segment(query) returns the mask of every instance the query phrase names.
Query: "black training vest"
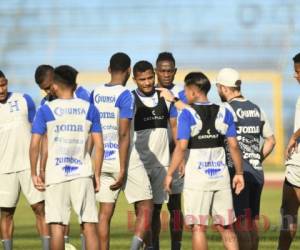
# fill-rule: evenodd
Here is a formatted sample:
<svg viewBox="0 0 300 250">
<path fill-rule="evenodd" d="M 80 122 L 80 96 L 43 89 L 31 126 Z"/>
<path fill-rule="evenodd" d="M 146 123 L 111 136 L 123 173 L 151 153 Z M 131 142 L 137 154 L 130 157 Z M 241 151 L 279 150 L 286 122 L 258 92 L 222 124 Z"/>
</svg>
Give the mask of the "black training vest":
<svg viewBox="0 0 300 250">
<path fill-rule="evenodd" d="M 220 106 L 214 104 L 210 105 L 198 105 L 192 104 L 191 106 L 197 113 L 200 117 L 202 122 L 202 128 L 198 134 L 192 137 L 190 137 L 188 145 L 189 150 L 190 149 L 195 149 L 208 148 L 225 147 L 225 136 L 218 132 L 216 128 L 215 127 L 215 121 L 216 121 Z"/>
<path fill-rule="evenodd" d="M 149 129 L 160 128 L 168 128 L 168 124 L 169 112 L 167 105 L 164 99 L 165 98 L 160 97 L 160 94 L 157 90 L 156 92 L 158 96 L 158 104 L 154 107 L 149 107 L 144 104 L 141 100 L 136 91 L 132 91 L 135 97 L 135 105 L 134 126 L 134 130 L 137 131 Z"/>
</svg>

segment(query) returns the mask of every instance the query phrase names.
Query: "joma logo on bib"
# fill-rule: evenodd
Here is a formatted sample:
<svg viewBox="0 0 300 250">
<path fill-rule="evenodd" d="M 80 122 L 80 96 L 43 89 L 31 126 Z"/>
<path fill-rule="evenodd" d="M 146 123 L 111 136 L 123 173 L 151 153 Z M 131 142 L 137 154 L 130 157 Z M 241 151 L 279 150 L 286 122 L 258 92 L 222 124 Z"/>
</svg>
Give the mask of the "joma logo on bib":
<svg viewBox="0 0 300 250">
<path fill-rule="evenodd" d="M 244 110 L 240 108 L 238 109 L 237 109 L 236 113 L 239 118 L 242 119 L 247 118 L 260 117 L 260 114 L 258 110 L 257 109 L 249 110 Z"/>
<path fill-rule="evenodd" d="M 63 124 L 59 125 L 56 125 L 54 131 L 54 132 L 58 133 L 59 132 L 83 132 L 83 127 L 82 125 L 70 124 Z"/>
<path fill-rule="evenodd" d="M 100 112 L 100 118 L 114 119 L 115 117 L 115 113 L 111 112 Z"/>
<path fill-rule="evenodd" d="M 240 134 L 255 134 L 260 133 L 260 127 L 258 126 L 238 126 L 237 129 L 237 133 Z"/>
</svg>

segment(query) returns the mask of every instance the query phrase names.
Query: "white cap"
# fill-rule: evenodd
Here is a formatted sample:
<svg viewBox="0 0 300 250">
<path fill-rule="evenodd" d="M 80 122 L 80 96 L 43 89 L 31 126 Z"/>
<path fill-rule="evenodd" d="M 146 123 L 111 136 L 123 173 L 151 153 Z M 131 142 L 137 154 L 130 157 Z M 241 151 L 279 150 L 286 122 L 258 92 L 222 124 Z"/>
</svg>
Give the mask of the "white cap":
<svg viewBox="0 0 300 250">
<path fill-rule="evenodd" d="M 224 86 L 231 87 L 237 87 L 236 82 L 241 79 L 240 78 L 239 73 L 235 70 L 231 68 L 224 68 L 220 70 L 217 76 L 216 83 L 220 84 Z"/>
</svg>

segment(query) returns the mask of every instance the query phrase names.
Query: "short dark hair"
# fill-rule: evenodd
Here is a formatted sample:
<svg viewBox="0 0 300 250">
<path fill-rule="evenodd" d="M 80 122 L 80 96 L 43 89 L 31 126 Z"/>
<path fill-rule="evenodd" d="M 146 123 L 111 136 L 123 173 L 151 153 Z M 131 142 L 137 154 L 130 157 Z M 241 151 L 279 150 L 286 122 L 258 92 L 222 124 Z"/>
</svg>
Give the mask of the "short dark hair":
<svg viewBox="0 0 300 250">
<path fill-rule="evenodd" d="M 38 66 L 35 72 L 35 80 L 38 85 L 41 85 L 43 81 L 44 81 L 46 76 L 49 71 L 54 71 L 54 68 L 50 65 L 43 64 Z"/>
<path fill-rule="evenodd" d="M 112 56 L 110 59 L 110 64 L 109 66 L 112 72 L 123 72 L 127 70 L 130 66 L 131 65 L 131 61 L 130 57 L 126 54 L 122 52 L 118 52 L 113 55 Z"/>
<path fill-rule="evenodd" d="M 154 70 L 153 66 L 150 62 L 143 60 L 141 61 L 139 61 L 134 65 L 133 70 L 133 75 L 136 76 L 137 74 L 137 72 L 142 72 L 140 73 L 144 72 L 148 70 L 150 70 L 154 72 Z"/>
<path fill-rule="evenodd" d="M 300 63 L 300 53 L 296 54 L 293 58 L 294 63 Z"/>
<path fill-rule="evenodd" d="M 162 61 L 172 61 L 170 62 L 174 63 L 174 65 L 176 64 L 175 59 L 172 53 L 170 52 L 161 52 L 158 56 L 156 61 L 156 65 L 157 64 Z"/>
<path fill-rule="evenodd" d="M 63 65 L 56 67 L 54 70 L 54 81 L 62 84 L 65 86 L 69 87 L 73 87 L 75 90 L 76 83 L 76 79 L 78 72 L 76 69 L 68 65 Z"/>
<path fill-rule="evenodd" d="M 192 85 L 198 87 L 198 89 L 206 94 L 208 93 L 211 87 L 211 84 L 209 80 L 206 75 L 205 75 L 201 72 L 192 72 L 188 74 L 187 74 L 184 80 L 186 86 L 190 86 Z"/>
<path fill-rule="evenodd" d="M 5 73 L 4 75 L 3 71 L 0 70 L 0 78 L 6 78 Z"/>
<path fill-rule="evenodd" d="M 241 80 L 237 80 L 235 83 L 235 87 L 227 87 L 232 91 L 241 91 L 241 84 L 242 84 Z"/>
</svg>

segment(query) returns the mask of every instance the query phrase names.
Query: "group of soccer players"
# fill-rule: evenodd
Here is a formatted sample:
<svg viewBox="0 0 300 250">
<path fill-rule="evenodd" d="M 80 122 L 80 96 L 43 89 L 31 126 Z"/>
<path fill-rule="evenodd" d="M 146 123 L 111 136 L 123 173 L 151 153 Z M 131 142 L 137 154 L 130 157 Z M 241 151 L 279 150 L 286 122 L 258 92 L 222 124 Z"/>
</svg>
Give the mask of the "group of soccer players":
<svg viewBox="0 0 300 250">
<path fill-rule="evenodd" d="M 164 51 L 158 55 L 155 67 L 148 61 L 140 61 L 134 64 L 132 71 L 136 88 L 131 90 L 125 86 L 131 74 L 131 60 L 127 54 L 119 52 L 111 57 L 108 69 L 111 78 L 109 82 L 99 86 L 90 93 L 76 82 L 78 71 L 69 65 L 62 65 L 55 68 L 49 65 L 40 65 L 35 72 L 36 84 L 47 93 L 37 110 L 30 95 L 9 92 L 7 77 L 0 70 L 0 178 L 1 238 L 5 250 L 13 249 L 13 217 L 21 190 L 31 206 L 36 217 L 36 226 L 42 240 L 42 249 L 63 249 L 68 240 L 71 205 L 77 214 L 82 234 L 82 249 L 110 249 L 110 225 L 120 191 L 123 191 L 129 203 L 134 205 L 136 217 L 135 228 L 130 249 L 159 249 L 160 215 L 162 206 L 166 201 L 170 216 L 171 250 L 182 249 L 182 232 L 184 223 L 191 228 L 193 249 L 207 249 L 206 230 L 211 216 L 214 227 L 220 233 L 225 249 L 258 250 L 258 228 L 260 201 L 264 180 L 262 162 L 272 151 L 275 145 L 274 135 L 265 113 L 255 104 L 244 97 L 241 91 L 242 82 L 237 71 L 229 67 L 219 71 L 215 85 L 223 104 L 219 105 L 209 102 L 208 95 L 212 84 L 203 72 L 192 72 L 186 75 L 184 88 L 173 83 L 177 69 L 173 54 Z M 288 249 L 296 231 L 298 209 L 300 200 L 299 157 L 296 147 L 300 133 L 298 111 L 295 118 L 295 131 L 287 147 L 287 170 L 282 202 L 283 225 L 281 229 L 278 250 Z M 294 57 L 296 78 L 300 83 L 300 53 Z M 184 197 L 184 217 L 181 211 L 181 192 Z"/>
</svg>

